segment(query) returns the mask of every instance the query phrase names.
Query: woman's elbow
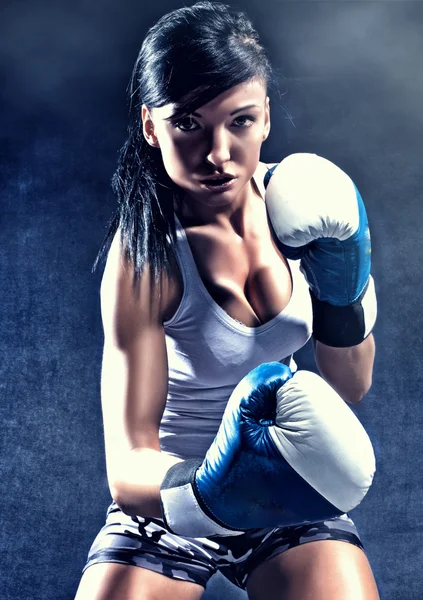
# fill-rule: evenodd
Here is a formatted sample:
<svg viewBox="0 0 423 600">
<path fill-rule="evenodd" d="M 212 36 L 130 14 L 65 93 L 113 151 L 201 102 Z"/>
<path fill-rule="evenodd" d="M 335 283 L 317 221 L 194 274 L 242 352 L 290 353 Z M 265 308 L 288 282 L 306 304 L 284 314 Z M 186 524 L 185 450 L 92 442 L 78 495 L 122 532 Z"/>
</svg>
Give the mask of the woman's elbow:
<svg viewBox="0 0 423 600">
<path fill-rule="evenodd" d="M 351 404 L 356 404 L 360 403 L 369 391 L 372 385 L 372 379 L 370 376 L 368 379 L 360 381 L 357 385 L 351 385 L 341 393 L 342 398 L 347 402 Z"/>
<path fill-rule="evenodd" d="M 122 492 L 121 488 L 117 485 L 116 484 L 112 485 L 109 482 L 109 489 L 112 499 L 123 512 L 125 512 L 124 509 L 124 504 Z"/>
<path fill-rule="evenodd" d="M 134 501 L 133 494 L 128 494 L 128 490 L 123 486 L 115 486 L 113 487 L 109 486 L 110 492 L 113 500 L 123 513 L 129 516 L 136 516 L 136 514 L 144 514 L 134 506 Z"/>
</svg>

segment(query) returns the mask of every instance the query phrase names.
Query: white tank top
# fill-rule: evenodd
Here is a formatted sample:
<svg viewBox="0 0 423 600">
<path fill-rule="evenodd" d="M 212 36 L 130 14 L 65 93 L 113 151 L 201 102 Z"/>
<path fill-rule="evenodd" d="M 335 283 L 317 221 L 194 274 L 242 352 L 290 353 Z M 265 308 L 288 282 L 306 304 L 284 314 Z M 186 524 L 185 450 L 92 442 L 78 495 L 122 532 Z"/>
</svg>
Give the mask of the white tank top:
<svg viewBox="0 0 423 600">
<path fill-rule="evenodd" d="M 183 295 L 179 306 L 172 318 L 164 323 L 165 330 L 169 372 L 167 401 L 159 431 L 161 450 L 166 453 L 183 459 L 204 457 L 217 432 L 228 400 L 234 388 L 249 371 L 265 362 L 280 361 L 290 366 L 294 372 L 297 367 L 291 355 L 309 340 L 312 329 L 312 309 L 308 286 L 299 268 L 299 261 L 288 260 L 292 279 L 292 296 L 286 308 L 268 322 L 260 326 L 251 328 L 230 317 L 211 297 L 200 277 L 184 229 L 176 218 L 177 241 L 174 249 L 183 280 Z"/>
</svg>

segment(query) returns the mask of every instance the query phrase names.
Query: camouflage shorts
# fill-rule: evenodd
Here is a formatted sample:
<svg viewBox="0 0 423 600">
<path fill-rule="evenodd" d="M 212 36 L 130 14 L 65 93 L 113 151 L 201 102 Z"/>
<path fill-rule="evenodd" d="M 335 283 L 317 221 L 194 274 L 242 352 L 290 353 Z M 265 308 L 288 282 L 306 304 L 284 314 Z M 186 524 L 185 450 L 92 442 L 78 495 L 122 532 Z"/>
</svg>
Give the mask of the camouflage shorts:
<svg viewBox="0 0 423 600">
<path fill-rule="evenodd" d="M 95 563 L 112 562 L 138 566 L 158 572 L 168 577 L 196 583 L 206 587 L 207 581 L 216 571 L 220 571 L 226 578 L 239 587 L 245 589 L 248 576 L 252 570 L 264 561 L 288 549 L 311 541 L 331 539 L 344 541 L 363 548 L 354 523 L 347 514 L 333 519 L 307 525 L 268 529 L 252 529 L 236 537 L 214 536 L 207 538 L 190 538 L 178 536 L 168 532 L 160 519 L 136 517 L 131 517 L 122 512 L 114 501 L 106 512 L 106 522 L 95 539 L 88 554 L 88 559 L 83 571 Z"/>
</svg>

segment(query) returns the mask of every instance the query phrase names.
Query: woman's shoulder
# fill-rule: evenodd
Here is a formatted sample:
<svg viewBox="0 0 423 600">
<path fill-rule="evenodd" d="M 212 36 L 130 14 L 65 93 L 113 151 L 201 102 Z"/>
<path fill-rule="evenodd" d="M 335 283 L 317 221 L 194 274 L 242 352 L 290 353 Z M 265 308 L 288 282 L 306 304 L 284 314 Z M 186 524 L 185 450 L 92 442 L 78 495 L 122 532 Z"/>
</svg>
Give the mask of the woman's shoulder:
<svg viewBox="0 0 423 600">
<path fill-rule="evenodd" d="M 269 169 L 278 164 L 279 163 L 267 163 L 259 161 L 255 172 L 253 176 L 253 180 L 259 192 L 264 200 L 265 194 L 265 190 L 264 183 L 266 174 Z"/>
<path fill-rule="evenodd" d="M 267 170 L 279 164 L 278 162 L 270 162 L 272 163 L 264 162 L 260 161 L 259 164 L 266 168 Z"/>
<path fill-rule="evenodd" d="M 169 269 L 163 271 L 160 277 L 160 285 L 158 286 L 151 270 L 147 263 L 134 286 L 135 272 L 133 263 L 128 259 L 118 229 L 114 236 L 108 254 L 100 288 L 100 294 L 102 309 L 115 309 L 117 305 L 125 312 L 131 309 L 140 316 L 142 312 L 146 313 L 160 321 L 166 320 L 167 315 L 180 296 L 181 276 L 173 252 L 169 252 Z M 151 312 L 151 306 L 156 306 L 155 316 Z"/>
<path fill-rule="evenodd" d="M 267 162 L 259 161 L 257 168 L 257 171 L 263 171 L 265 172 L 271 168 L 279 164 L 280 163 L 274 162 L 269 163 Z"/>
</svg>

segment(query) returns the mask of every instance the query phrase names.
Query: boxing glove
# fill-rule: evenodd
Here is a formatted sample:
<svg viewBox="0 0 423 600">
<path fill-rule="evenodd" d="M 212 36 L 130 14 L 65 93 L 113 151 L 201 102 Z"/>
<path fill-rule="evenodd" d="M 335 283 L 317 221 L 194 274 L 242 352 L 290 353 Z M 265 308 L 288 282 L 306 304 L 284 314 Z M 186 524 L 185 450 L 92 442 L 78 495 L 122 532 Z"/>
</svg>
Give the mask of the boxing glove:
<svg viewBox="0 0 423 600">
<path fill-rule="evenodd" d="M 286 258 L 301 260 L 301 269 L 309 284 L 313 308 L 313 334 L 316 339 L 327 345 L 335 347 L 345 347 L 357 345 L 369 335 L 376 321 L 377 307 L 374 283 L 370 273 L 371 265 L 371 243 L 366 211 L 360 193 L 348 175 L 330 161 L 314 154 L 298 153 L 289 156 L 267 172 L 264 183 L 266 188 L 265 199 L 269 222 L 277 245 Z"/>
<path fill-rule="evenodd" d="M 371 443 L 363 427 L 351 410 L 328 384 L 316 374 L 299 370 L 293 375 L 287 366 L 278 362 L 264 363 L 252 371 L 237 385 L 228 402 L 216 437 L 203 460 L 190 459 L 176 464 L 169 469 L 162 483 L 160 494 L 163 520 L 170 531 L 183 536 L 202 537 L 217 535 L 237 535 L 248 529 L 295 525 L 331 518 L 344 513 L 358 505 L 371 485 L 375 469 L 375 460 Z"/>
</svg>

